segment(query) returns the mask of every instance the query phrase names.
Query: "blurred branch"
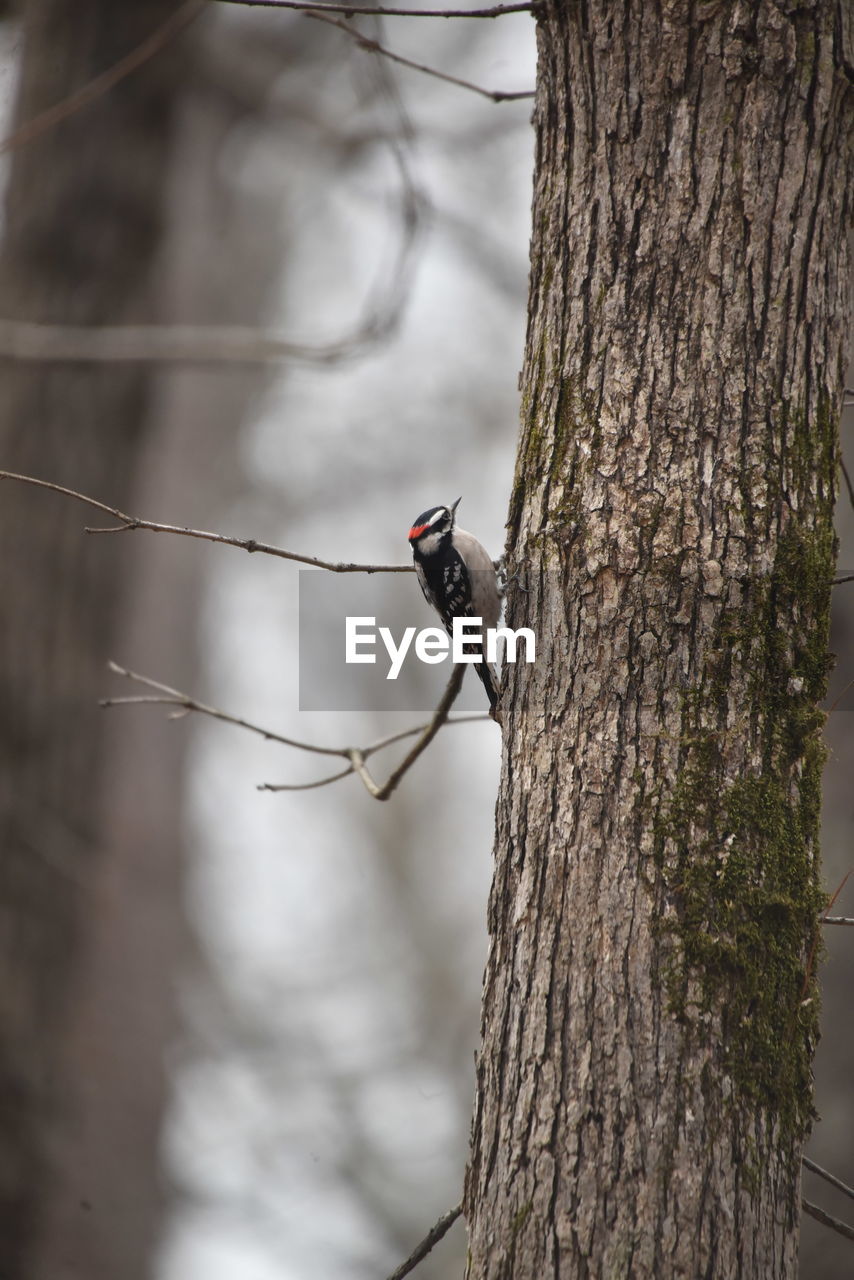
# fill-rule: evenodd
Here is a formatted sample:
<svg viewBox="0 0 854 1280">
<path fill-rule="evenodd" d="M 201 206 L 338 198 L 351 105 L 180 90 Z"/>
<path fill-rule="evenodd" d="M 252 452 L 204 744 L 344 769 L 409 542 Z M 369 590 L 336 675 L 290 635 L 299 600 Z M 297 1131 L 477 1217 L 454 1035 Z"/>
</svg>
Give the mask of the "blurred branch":
<svg viewBox="0 0 854 1280">
<path fill-rule="evenodd" d="M 74 92 L 20 126 L 0 142 L 0 155 L 32 141 L 56 125 L 103 96 L 122 80 L 143 65 L 172 41 L 207 7 L 208 0 L 185 0 L 160 26 L 123 58 Z"/>
<path fill-rule="evenodd" d="M 82 326 L 32 322 L 11 318 L 0 318 L 0 357 L 22 361 L 49 361 L 98 364 L 115 362 L 213 365 L 217 366 L 279 363 L 286 361 L 326 366 L 352 359 L 393 333 L 407 297 L 423 199 L 412 178 L 406 157 L 397 139 L 391 137 L 388 141 L 401 180 L 400 235 L 387 279 L 372 288 L 353 327 L 331 342 L 311 344 L 293 341 L 276 330 L 223 325 L 116 325 Z"/>
<path fill-rule="evenodd" d="M 177 713 L 196 712 L 250 731 L 268 740 L 311 753 L 339 757 L 348 761 L 348 767 L 331 776 L 308 783 L 288 785 L 261 784 L 258 790 L 279 791 L 311 790 L 357 773 L 370 794 L 381 802 L 388 799 L 404 776 L 447 721 L 449 712 L 459 692 L 466 669 L 464 664 L 456 665 L 443 695 L 431 719 L 427 724 L 393 734 L 363 749 L 348 747 L 326 747 L 291 738 L 267 729 L 198 700 L 176 689 L 111 662 L 107 666 L 114 673 L 156 691 L 153 695 L 102 698 L 98 704 L 104 708 L 128 705 L 157 705 L 175 708 Z M 380 787 L 366 769 L 366 761 L 370 756 L 392 744 L 414 734 L 420 734 L 418 740 L 401 763 Z M 459 717 L 449 723 L 457 723 L 488 718 L 480 715 Z"/>
<path fill-rule="evenodd" d="M 462 1214 L 462 1203 L 458 1205 L 441 1217 L 405 1262 L 391 1274 L 388 1280 L 404 1280 L 429 1253 L 433 1248 L 444 1236 Z"/>
<path fill-rule="evenodd" d="M 535 11 L 537 4 L 528 2 L 505 4 L 483 9 L 464 9 L 460 10 L 374 7 L 329 3 L 306 3 L 302 0 L 218 0 L 221 2 L 244 6 L 289 10 L 326 12 L 347 15 L 428 17 L 453 18 L 474 18 L 483 19 L 494 18 L 509 14 Z"/>
<path fill-rule="evenodd" d="M 318 12 L 307 12 L 308 17 L 332 26 L 343 32 L 357 43 L 360 48 L 385 57 L 396 63 L 475 93 L 496 103 L 534 98 L 534 91 L 492 91 L 452 75 L 416 62 L 394 52 L 359 31 L 347 22 Z"/>
<path fill-rule="evenodd" d="M 854 926 L 854 917 L 836 916 L 823 916 L 821 920 L 821 924 L 833 925 Z"/>
<path fill-rule="evenodd" d="M 0 480 L 13 480 L 63 494 L 110 515 L 120 523 L 116 527 L 100 528 L 86 527 L 85 532 L 93 534 L 118 533 L 139 529 L 159 533 L 168 533 L 228 545 L 254 553 L 266 554 L 336 573 L 408 573 L 413 571 L 412 565 L 373 565 L 352 563 L 332 562 L 315 557 L 298 554 L 252 539 L 241 539 L 227 535 L 156 522 L 129 515 L 120 510 L 64 486 L 32 477 L 0 470 Z"/>
<path fill-rule="evenodd" d="M 804 1167 L 817 1175 L 852 1199 L 854 1199 L 854 1189 L 845 1183 L 840 1179 L 806 1156 L 802 1156 L 802 1160 Z"/>
<path fill-rule="evenodd" d="M 818 1221 L 848 1239 L 854 1240 L 854 1228 L 829 1214 L 825 1211 L 804 1198 L 801 1203 L 804 1211 Z"/>
<path fill-rule="evenodd" d="M 335 363 L 352 357 L 387 334 L 395 319 L 373 315 L 366 321 L 362 321 L 352 333 L 332 343 L 312 345 L 291 341 L 276 331 L 236 326 L 202 325 L 127 325 L 81 326 L 38 323 L 7 318 L 0 319 L 0 357 L 25 361 L 46 361 L 107 363 L 118 362 L 144 362 L 212 364 L 265 364 L 287 360 L 321 364 Z"/>
<path fill-rule="evenodd" d="M 122 80 L 142 66 L 175 39 L 208 6 L 209 0 L 186 0 L 161 25 L 123 58 L 74 92 L 24 123 L 0 141 L 0 155 L 28 143 L 106 94 Z M 252 7 L 267 7 L 313 12 L 320 17 L 320 11 L 347 15 L 354 14 L 401 16 L 491 18 L 507 13 L 532 11 L 534 7 L 531 3 L 503 5 L 481 10 L 438 10 L 376 9 L 334 4 L 311 5 L 293 0 L 227 0 L 231 3 Z M 533 94 L 492 94 L 475 86 L 408 61 L 356 35 L 360 43 L 401 63 L 482 94 L 498 102 Z"/>
</svg>

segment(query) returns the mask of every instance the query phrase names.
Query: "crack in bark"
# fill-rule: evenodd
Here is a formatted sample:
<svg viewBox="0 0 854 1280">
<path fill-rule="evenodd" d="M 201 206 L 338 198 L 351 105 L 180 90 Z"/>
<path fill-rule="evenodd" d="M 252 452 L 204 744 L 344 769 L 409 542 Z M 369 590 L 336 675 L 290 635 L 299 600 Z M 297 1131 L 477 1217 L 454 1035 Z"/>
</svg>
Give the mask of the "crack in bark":
<svg viewBox="0 0 854 1280">
<path fill-rule="evenodd" d="M 808 1070 L 813 1016 L 797 997 L 815 905 L 815 796 L 821 753 L 814 707 L 824 676 L 822 649 L 832 556 L 829 527 L 846 253 L 838 217 L 850 204 L 852 158 L 841 142 L 852 111 L 827 65 L 830 0 L 814 0 L 809 23 L 783 15 L 770 0 L 745 8 L 678 3 L 644 8 L 555 0 L 541 11 L 533 252 L 521 442 L 509 523 L 508 563 L 524 566 L 526 592 L 508 591 L 513 626 L 536 620 L 540 661 L 508 690 L 507 743 L 497 822 L 497 859 L 472 1155 L 466 1186 L 472 1280 L 651 1276 L 788 1277 L 795 1263 L 798 1140 L 809 1118 Z"/>
</svg>

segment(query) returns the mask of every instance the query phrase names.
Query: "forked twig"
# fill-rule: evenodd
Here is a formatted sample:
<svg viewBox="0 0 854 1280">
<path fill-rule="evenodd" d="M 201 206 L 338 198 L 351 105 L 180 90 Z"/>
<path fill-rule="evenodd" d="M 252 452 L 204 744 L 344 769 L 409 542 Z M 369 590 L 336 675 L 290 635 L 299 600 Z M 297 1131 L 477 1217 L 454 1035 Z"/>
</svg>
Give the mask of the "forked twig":
<svg viewBox="0 0 854 1280">
<path fill-rule="evenodd" d="M 803 1001 L 808 989 L 813 970 L 820 933 L 816 930 L 809 951 L 805 968 L 805 976 L 799 999 Z M 854 868 L 850 868 L 846 873 L 832 895 L 819 919 L 818 924 L 824 923 L 828 912 L 834 906 L 852 873 Z"/>
<path fill-rule="evenodd" d="M 337 757 L 347 761 L 347 767 L 331 775 L 302 784 L 260 784 L 258 789 L 277 792 L 310 790 L 331 784 L 356 772 L 371 796 L 379 800 L 386 800 L 445 723 L 456 724 L 488 719 L 487 715 L 465 715 L 449 720 L 448 714 L 461 686 L 465 671 L 465 664 L 455 666 L 443 696 L 428 723 L 392 734 L 364 748 L 322 746 L 286 736 L 212 706 L 161 682 L 135 672 L 111 661 L 108 666 L 112 672 L 155 691 L 153 695 L 139 695 L 102 698 L 98 704 L 105 708 L 127 705 L 157 705 L 174 708 L 176 712 L 195 712 L 250 731 L 268 740 L 311 753 Z M 366 761 L 373 755 L 391 745 L 418 733 L 418 739 L 405 758 L 382 786 L 378 785 L 366 767 Z"/>
<path fill-rule="evenodd" d="M 450 709 L 459 693 L 465 673 L 465 665 L 457 664 L 454 668 L 443 695 L 431 720 L 407 755 L 382 786 L 377 784 L 366 767 L 366 759 L 364 753 L 356 748 L 349 749 L 347 753 L 355 770 L 370 794 L 380 802 L 388 799 L 410 767 L 431 742 L 447 719 Z"/>
</svg>

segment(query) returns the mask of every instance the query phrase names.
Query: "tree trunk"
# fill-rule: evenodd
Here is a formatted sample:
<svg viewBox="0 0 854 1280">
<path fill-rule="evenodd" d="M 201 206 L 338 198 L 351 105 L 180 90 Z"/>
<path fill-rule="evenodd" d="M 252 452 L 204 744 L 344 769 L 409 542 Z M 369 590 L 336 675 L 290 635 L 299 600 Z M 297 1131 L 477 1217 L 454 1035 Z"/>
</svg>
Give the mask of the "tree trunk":
<svg viewBox="0 0 854 1280">
<path fill-rule="evenodd" d="M 82 509 L 54 496 L 6 483 L 0 493 L 0 592 L 5 603 L 0 641 L 0 1270 L 4 1280 L 32 1279 L 44 1221 L 62 1168 L 78 1215 L 123 1232 L 122 1265 L 104 1270 L 63 1257 L 45 1275 L 134 1276 L 141 1270 L 154 1201 L 155 1124 L 161 1089 L 154 1035 L 136 1066 L 135 1113 L 148 1117 L 147 1148 L 123 1151 L 125 1182 L 136 1190 L 130 1212 L 116 1183 L 108 1205 L 93 1203 L 85 1161 L 69 1141 L 65 1122 L 92 1080 L 109 1093 L 121 1025 L 88 1044 L 88 1078 L 72 1079 L 63 1040 L 79 1004 L 78 967 L 88 939 L 103 928 L 116 899 L 95 890 L 98 872 L 114 851 L 105 847 L 105 720 L 97 705 L 126 594 L 126 550 L 117 539 L 85 540 Z M 118 323 L 151 318 L 149 291 L 162 231 L 162 200 L 175 101 L 186 65 L 176 43 L 113 88 L 20 148 L 12 158 L 0 271 L 0 313 L 16 318 L 81 324 Z M 131 508 L 139 453 L 144 445 L 152 373 L 129 366 L 16 365 L 0 364 L 0 455 L 3 467 L 48 478 Z M 24 45 L 17 122 L 24 123 L 79 89 L 141 43 L 176 7 L 175 0 L 28 0 L 24 16 Z M 168 924 L 131 990 L 122 964 L 110 971 L 114 1001 L 128 1019 L 160 1029 L 172 992 L 158 962 L 172 951 Z M 166 859 L 174 865 L 175 832 L 157 828 Z M 161 863 L 137 889 L 147 907 Z"/>
<path fill-rule="evenodd" d="M 797 1263 L 800 1149 L 812 1117 L 811 1062 L 817 1033 L 818 831 L 830 584 L 834 565 L 833 507 L 852 188 L 852 51 L 843 49 L 845 6 L 822 0 L 785 11 L 774 2 L 619 6 L 558 0 L 540 10 L 532 269 L 521 439 L 509 527 L 509 619 L 538 631 L 537 663 L 517 667 L 508 692 L 476 1107 L 466 1193 L 471 1277 L 686 1277 L 793 1277 Z"/>
</svg>

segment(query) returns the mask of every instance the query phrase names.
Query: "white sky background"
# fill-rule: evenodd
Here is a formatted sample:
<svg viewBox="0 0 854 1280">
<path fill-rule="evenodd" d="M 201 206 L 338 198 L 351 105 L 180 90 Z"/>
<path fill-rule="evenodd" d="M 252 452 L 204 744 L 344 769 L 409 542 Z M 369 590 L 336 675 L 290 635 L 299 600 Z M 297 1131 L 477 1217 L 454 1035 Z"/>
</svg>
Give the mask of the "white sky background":
<svg viewBox="0 0 854 1280">
<path fill-rule="evenodd" d="M 175 1094 L 165 1140 L 166 1174 L 178 1197 L 162 1243 L 158 1280 L 354 1280 L 388 1274 L 460 1194 L 472 1102 L 499 747 L 497 726 L 485 723 L 446 730 L 387 805 L 376 804 L 352 778 L 327 790 L 277 796 L 257 793 L 257 782 L 307 779 L 332 770 L 324 763 L 213 725 L 196 726 L 187 819 L 194 856 L 189 877 L 189 908 L 210 975 L 185 982 L 188 1040 L 174 1063 Z M 387 62 L 413 134 L 405 150 L 414 183 L 427 201 L 402 324 L 393 337 L 359 360 L 325 368 L 286 368 L 240 436 L 246 494 L 219 526 L 257 528 L 257 506 L 278 516 L 264 531 L 281 544 L 332 558 L 404 562 L 408 525 L 423 508 L 464 495 L 460 518 L 497 555 L 502 548 L 518 424 L 517 378 L 523 352 L 532 155 L 531 102 L 498 105 Z M 282 267 L 281 308 L 269 321 L 304 341 L 325 341 L 351 329 L 394 255 L 401 178 L 385 146 L 349 165 L 312 122 L 251 140 L 237 136 L 222 158 L 244 184 L 281 190 L 282 229 L 289 251 Z M 218 703 L 287 733 L 325 742 L 367 741 L 413 722 L 413 716 L 301 715 L 297 709 L 296 570 L 271 560 L 213 556 L 203 627 L 207 691 Z M 379 37 L 391 48 L 491 88 L 534 87 L 534 24 L 524 16 L 479 23 L 388 19 Z M 337 130 L 400 129 L 400 118 L 375 95 L 376 60 L 332 32 L 330 77 L 281 83 L 283 120 L 295 93 L 304 95 L 306 115 L 335 120 Z M 460 1227 L 420 1271 L 422 1279 L 460 1274 L 464 1243 Z M 387 579 L 416 626 L 430 621 L 413 578 Z"/>
</svg>

